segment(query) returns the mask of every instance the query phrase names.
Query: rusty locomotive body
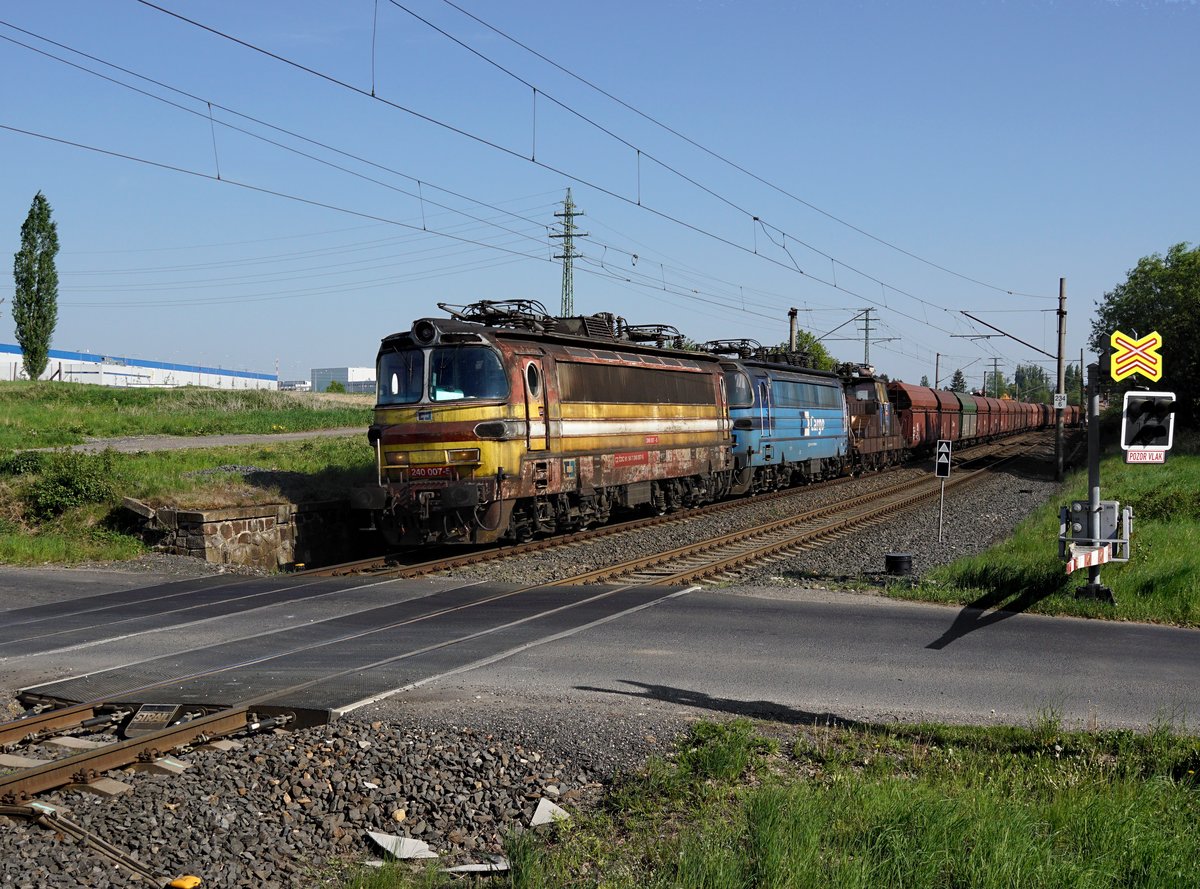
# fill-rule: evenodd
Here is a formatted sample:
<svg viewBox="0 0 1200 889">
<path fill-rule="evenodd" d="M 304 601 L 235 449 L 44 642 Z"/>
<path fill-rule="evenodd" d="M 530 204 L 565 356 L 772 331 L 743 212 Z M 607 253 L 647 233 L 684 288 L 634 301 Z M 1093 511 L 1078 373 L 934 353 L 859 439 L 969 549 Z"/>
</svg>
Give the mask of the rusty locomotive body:
<svg viewBox="0 0 1200 889">
<path fill-rule="evenodd" d="M 374 504 L 388 542 L 487 542 L 567 531 L 606 521 L 613 510 L 645 505 L 661 512 L 725 497 L 732 483 L 731 439 L 718 357 L 645 343 L 646 333 L 610 316 L 554 319 L 535 304 L 486 304 L 468 307 L 449 319 L 421 319 L 409 331 L 388 337 L 382 342 L 378 363 L 379 397 L 370 437 L 377 450 L 380 487 Z"/>
</svg>

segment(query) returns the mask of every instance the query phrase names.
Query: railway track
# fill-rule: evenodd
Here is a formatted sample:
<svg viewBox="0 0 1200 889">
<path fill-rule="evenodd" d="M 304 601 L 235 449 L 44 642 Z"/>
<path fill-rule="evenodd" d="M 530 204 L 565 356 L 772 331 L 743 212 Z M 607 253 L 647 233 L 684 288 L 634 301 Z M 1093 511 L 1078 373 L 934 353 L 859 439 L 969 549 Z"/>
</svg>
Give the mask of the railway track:
<svg viewBox="0 0 1200 889">
<path fill-rule="evenodd" d="M 742 568 L 817 547 L 829 540 L 857 532 L 937 496 L 940 492 L 940 480 L 923 478 L 899 482 L 895 485 L 833 504 L 767 523 L 753 528 L 572 576 L 548 585 L 573 585 L 602 582 L 668 585 L 699 582 L 724 582 L 734 579 Z M 948 489 L 969 486 L 1003 463 L 1018 458 L 1022 452 L 1014 442 L 1008 455 L 994 454 L 974 459 L 988 463 L 984 467 L 958 474 L 945 484 Z"/>
<path fill-rule="evenodd" d="M 190 875 L 172 876 L 164 874 L 68 819 L 58 808 L 36 801 L 37 796 L 66 787 L 112 796 L 129 789 L 128 785 L 106 775 L 121 768 L 179 775 L 188 765 L 170 754 L 198 745 L 286 726 L 293 719 L 286 714 L 262 719 L 243 706 L 208 714 L 199 714 L 163 728 L 142 732 L 122 740 L 112 738 L 112 731 L 132 715 L 132 711 L 95 702 L 71 707 L 47 710 L 0 725 L 0 770 L 9 770 L 0 774 L 0 816 L 28 820 L 50 830 L 67 835 L 122 868 L 155 885 L 185 889 L 201 885 L 199 879 Z M 40 752 L 56 746 L 73 752 L 64 757 L 50 760 L 19 755 L 11 751 Z M 90 734 L 100 734 L 100 741 L 81 736 Z"/>
<path fill-rule="evenodd" d="M 737 509 L 748 502 L 742 499 L 732 499 L 666 514 L 613 523 L 568 534 L 538 539 L 513 545 L 469 547 L 467 552 L 462 552 L 462 547 L 455 547 L 455 555 L 405 564 L 397 562 L 402 556 L 396 555 L 370 558 L 296 572 L 299 576 L 346 576 L 366 574 L 400 578 L 417 577 L 465 566 L 506 559 L 628 532 L 684 522 L 696 517 Z M 808 491 L 839 486 L 854 481 L 853 477 L 842 477 L 799 488 L 791 488 L 761 494 L 754 497 L 752 502 L 763 503 L 797 497 Z"/>
<path fill-rule="evenodd" d="M 785 554 L 792 547 L 811 546 L 840 532 L 864 527 L 918 503 L 940 490 L 938 483 L 930 477 L 923 477 L 815 510 L 808 510 L 782 520 L 627 563 L 585 572 L 545 584 L 558 586 L 630 579 L 647 583 L 684 583 L 728 571 L 776 553 Z M 819 484 L 767 493 L 749 500 L 738 498 L 662 516 L 648 517 L 511 546 L 492 547 L 408 564 L 396 564 L 379 557 L 301 572 L 313 576 L 341 576 L 365 573 L 380 577 L 411 578 L 440 574 L 464 567 L 514 559 L 529 554 L 584 544 L 592 540 L 670 524 L 682 524 L 698 517 L 774 501 L 801 501 L 815 490 L 826 490 L 849 483 L 854 478 L 840 478 Z M 953 488 L 965 482 L 962 467 L 1020 456 L 1036 433 L 997 443 L 981 445 L 964 452 L 958 461 L 959 473 L 946 487 Z M 701 552 L 728 552 L 724 568 L 709 572 L 700 566 L 706 561 Z M 668 572 L 661 566 L 670 560 L 697 565 L 694 571 Z M 834 522 L 840 527 L 827 529 L 819 522 L 846 509 L 859 511 Z M 762 538 L 762 556 L 752 556 L 752 541 Z M 791 529 L 805 538 L 794 540 Z"/>
<path fill-rule="evenodd" d="M 456 548 L 452 555 L 408 563 L 399 562 L 403 555 L 374 557 L 297 572 L 298 575 L 315 577 L 369 574 L 374 576 L 400 578 L 415 578 L 494 561 L 501 561 L 547 550 L 583 544 L 593 540 L 640 530 L 688 522 L 700 517 L 744 508 L 749 503 L 759 504 L 802 499 L 814 490 L 827 490 L 853 482 L 856 477 L 842 477 L 799 487 L 794 487 L 758 495 L 752 498 L 735 498 L 663 515 L 635 519 L 513 545 L 472 548 L 465 553 Z M 1033 439 L 1034 435 L 1024 435 L 1013 440 L 976 446 L 960 453 L 957 465 L 962 466 L 1019 448 Z"/>
</svg>

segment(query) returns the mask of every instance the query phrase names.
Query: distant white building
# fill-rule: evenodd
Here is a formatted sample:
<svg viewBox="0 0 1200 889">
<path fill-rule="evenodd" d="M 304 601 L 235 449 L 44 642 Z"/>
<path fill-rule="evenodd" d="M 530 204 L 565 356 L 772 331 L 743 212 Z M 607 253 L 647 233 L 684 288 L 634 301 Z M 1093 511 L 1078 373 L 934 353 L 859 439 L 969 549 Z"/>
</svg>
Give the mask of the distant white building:
<svg viewBox="0 0 1200 889">
<path fill-rule="evenodd" d="M 347 393 L 361 393 L 374 394 L 376 387 L 376 371 L 374 367 L 338 367 L 334 368 L 312 368 L 311 373 L 311 392 L 325 392 L 331 382 L 337 381 L 343 385 Z"/>
<path fill-rule="evenodd" d="M 309 392 L 312 388 L 310 381 L 306 380 L 288 380 L 279 382 L 279 389 L 282 391 L 292 391 Z"/>
<path fill-rule="evenodd" d="M 40 378 L 112 386 L 139 387 L 178 387 L 190 385 L 222 389 L 278 389 L 277 375 L 253 372 L 70 351 L 50 350 L 48 364 Z M 0 379 L 9 380 L 28 379 L 24 371 L 22 350 L 17 345 L 0 343 Z"/>
</svg>

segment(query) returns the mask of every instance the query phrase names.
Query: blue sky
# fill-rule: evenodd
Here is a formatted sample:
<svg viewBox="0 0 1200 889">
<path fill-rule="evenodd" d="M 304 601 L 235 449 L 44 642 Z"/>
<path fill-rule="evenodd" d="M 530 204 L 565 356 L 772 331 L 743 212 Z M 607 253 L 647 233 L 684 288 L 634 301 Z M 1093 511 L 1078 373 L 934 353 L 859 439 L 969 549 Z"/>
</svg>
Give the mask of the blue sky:
<svg viewBox="0 0 1200 889">
<path fill-rule="evenodd" d="M 1049 359 L 1011 340 L 963 338 L 987 329 L 962 316 L 962 309 L 1053 353 L 1058 279 L 1068 279 L 1068 355 L 1077 359 L 1090 331 L 1093 306 L 1143 256 L 1198 239 L 1200 6 L 1192 2 L 696 2 L 692 0 L 583 4 L 394 0 L 311 2 L 159 2 L 160 6 L 278 56 L 274 58 L 134 0 L 47 3 L 6 5 L 0 19 L 0 251 L 12 256 L 34 192 L 46 193 L 59 228 L 60 314 L 53 347 L 265 371 L 305 379 L 311 366 L 372 365 L 378 340 L 447 303 L 526 297 L 559 308 L 562 271 L 549 236 L 567 186 L 583 213 L 574 286 L 577 312 L 615 311 L 634 323 L 671 323 L 695 340 L 746 336 L 769 344 L 786 339 L 788 307 L 819 336 L 873 307 L 871 359 L 879 370 L 909 381 L 962 367 L 976 386 L 995 356 L 1008 376 L 1016 363 Z M 836 356 L 863 359 L 861 324 L 850 322 L 826 341 Z M 620 105 L 463 13 L 475 16 L 644 114 Z M 175 104 L 169 104 L 67 65 L 65 59 Z M 9 311 L 0 307 L 0 338 L 13 342 Z M 12 279 L 4 275 L 0 295 L 11 300 Z"/>
</svg>

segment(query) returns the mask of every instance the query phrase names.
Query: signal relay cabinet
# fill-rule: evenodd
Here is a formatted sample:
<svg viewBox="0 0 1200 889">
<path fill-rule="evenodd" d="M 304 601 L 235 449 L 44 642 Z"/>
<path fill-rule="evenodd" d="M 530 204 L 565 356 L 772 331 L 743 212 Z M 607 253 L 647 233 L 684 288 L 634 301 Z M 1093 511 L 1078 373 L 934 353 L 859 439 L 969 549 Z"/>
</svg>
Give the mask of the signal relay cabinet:
<svg viewBox="0 0 1200 889">
<path fill-rule="evenodd" d="M 1084 500 L 1074 500 L 1069 507 L 1060 507 L 1059 556 L 1063 560 L 1071 558 L 1071 545 L 1089 546 L 1112 545 L 1112 562 L 1125 562 L 1129 560 L 1130 539 L 1132 531 L 1132 507 L 1127 506 L 1122 509 L 1118 501 L 1100 501 L 1099 539 L 1093 540 L 1088 534 L 1089 501 Z"/>
</svg>

